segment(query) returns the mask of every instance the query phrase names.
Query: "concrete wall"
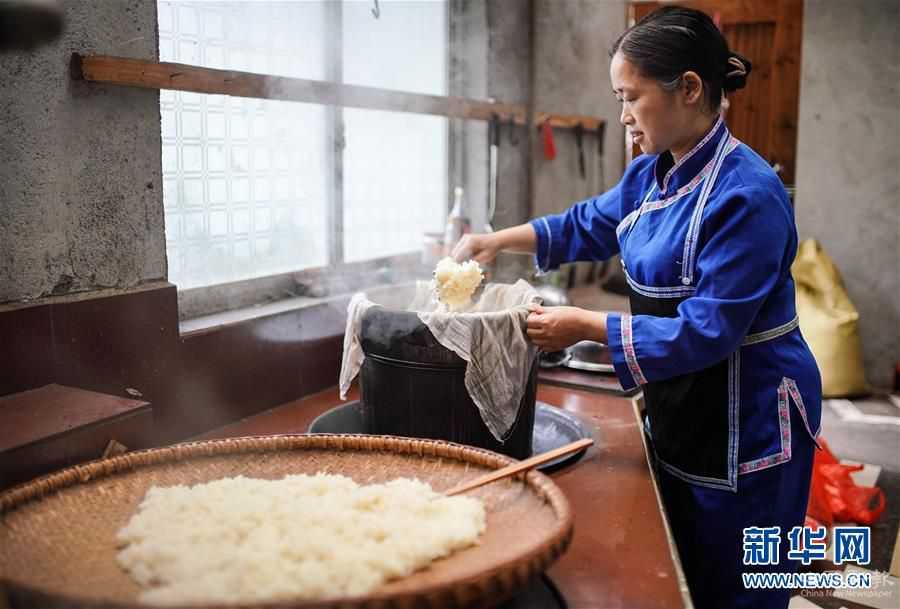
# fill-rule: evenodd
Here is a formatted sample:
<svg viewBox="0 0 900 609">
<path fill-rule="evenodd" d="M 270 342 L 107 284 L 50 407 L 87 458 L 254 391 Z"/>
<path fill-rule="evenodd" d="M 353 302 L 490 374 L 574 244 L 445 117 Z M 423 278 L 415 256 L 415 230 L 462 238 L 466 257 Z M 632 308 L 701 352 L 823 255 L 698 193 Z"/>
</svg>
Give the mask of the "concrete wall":
<svg viewBox="0 0 900 609">
<path fill-rule="evenodd" d="M 500 0 L 493 0 L 487 3 L 488 49 L 487 96 L 501 101 L 528 105 L 533 99 L 534 84 L 532 80 L 532 15 L 527 2 L 518 3 L 514 11 L 511 3 Z M 528 129 L 516 128 L 513 134 L 506 125 L 500 128 L 500 143 L 498 157 L 498 179 L 496 211 L 494 222 L 495 228 L 515 225 L 529 220 L 530 183 L 522 177 L 529 175 L 529 164 Z M 511 135 L 519 142 L 514 144 Z"/>
<path fill-rule="evenodd" d="M 0 303 L 105 288 L 123 288 L 167 276 L 161 181 L 161 155 L 158 92 L 71 81 L 69 63 L 72 52 L 120 55 L 148 59 L 157 59 L 156 2 L 142 0 L 71 0 L 61 3 L 66 15 L 65 32 L 57 42 L 28 53 L 0 54 L 0 275 Z"/>
<path fill-rule="evenodd" d="M 488 53 L 487 4 L 478 0 L 459 0 L 450 3 L 449 30 L 449 58 L 448 93 L 453 96 L 475 99 L 487 99 L 487 61 Z M 448 210 L 453 202 L 453 189 L 459 185 L 465 190 L 468 213 L 472 221 L 473 230 L 482 232 L 486 218 L 488 185 L 487 162 L 487 125 L 478 121 L 467 121 L 460 119 L 450 119 L 450 131 L 449 172 L 450 176 Z"/>
<path fill-rule="evenodd" d="M 586 178 L 580 176 L 575 135 L 569 130 L 558 130 L 554 133 L 557 155 L 555 160 L 545 161 L 539 137 L 535 142 L 533 172 L 533 215 L 541 215 L 563 211 L 572 203 L 604 191 L 620 179 L 624 166 L 624 129 L 619 122 L 620 108 L 613 94 L 609 74 L 608 49 L 626 27 L 626 8 L 624 0 L 571 0 L 564 2 L 556 0 L 536 0 L 534 4 L 535 16 L 535 45 L 534 102 L 536 110 L 586 115 L 602 118 L 607 121 L 601 173 L 597 155 L 597 139 L 590 134 L 584 136 Z"/>
<path fill-rule="evenodd" d="M 900 95 L 900 5 L 894 0 L 868 0 L 864 2 L 844 2 L 837 0 L 806 0 L 804 14 L 797 167 L 796 211 L 800 236 L 818 238 L 841 271 L 851 297 L 861 316 L 860 326 L 868 379 L 877 386 L 890 387 L 894 362 L 900 360 L 900 134 L 900 123 L 897 118 Z"/>
<path fill-rule="evenodd" d="M 532 14 L 530 2 L 511 2 L 504 0 L 456 0 L 450 3 L 450 95 L 482 100 L 494 99 L 499 102 L 530 105 L 532 97 L 532 49 L 531 38 Z M 474 232 L 484 231 L 487 220 L 489 173 L 488 122 L 451 120 L 450 187 L 461 185 L 465 189 L 468 211 Z M 530 155 L 529 132 L 524 127 L 501 126 L 501 137 L 498 155 L 497 204 L 491 226 L 496 230 L 519 224 L 529 219 L 531 188 L 529 180 Z M 494 279 L 507 282 L 530 275 L 533 269 L 530 259 L 522 256 L 502 254 L 493 269 Z"/>
<path fill-rule="evenodd" d="M 501 128 L 497 210 L 492 223 L 494 230 L 516 225 L 536 216 L 561 211 L 574 202 L 604 190 L 621 178 L 624 165 L 624 132 L 618 121 L 619 107 L 610 90 L 608 48 L 625 27 L 625 4 L 623 0 L 592 1 L 588 0 L 537 0 L 526 2 L 461 0 L 451 3 L 451 26 L 450 95 L 528 105 L 534 110 L 599 117 L 607 121 L 602 161 L 597 155 L 598 141 L 592 133 L 584 136 L 586 177 L 580 176 L 575 138 L 570 130 L 555 130 L 557 157 L 554 161 L 543 160 L 540 136 L 535 129 L 511 128 L 506 124 Z M 464 185 L 475 230 L 482 230 L 488 190 L 488 168 L 487 125 L 477 121 L 453 121 L 451 127 L 456 145 L 451 151 L 451 186 Z M 495 271 L 502 282 L 529 275 L 534 269 L 530 258 L 503 254 Z"/>
</svg>

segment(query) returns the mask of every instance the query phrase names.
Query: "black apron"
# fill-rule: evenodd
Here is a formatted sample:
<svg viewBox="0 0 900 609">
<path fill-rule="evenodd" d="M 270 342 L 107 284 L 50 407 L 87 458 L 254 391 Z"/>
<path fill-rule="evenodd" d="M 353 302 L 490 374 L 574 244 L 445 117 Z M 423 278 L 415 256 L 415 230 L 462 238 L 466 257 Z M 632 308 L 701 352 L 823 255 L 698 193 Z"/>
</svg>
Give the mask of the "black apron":
<svg viewBox="0 0 900 609">
<path fill-rule="evenodd" d="M 703 485 L 734 490 L 736 486 L 737 466 L 737 396 L 731 394 L 739 384 L 730 382 L 731 376 L 739 374 L 739 347 L 737 352 L 706 369 L 659 381 L 649 382 L 642 386 L 649 423 L 649 430 L 653 446 L 661 465 L 676 476 Z M 714 168 L 701 190 L 685 240 L 685 253 L 680 290 L 673 287 L 657 289 L 653 287 L 637 291 L 629 276 L 629 297 L 632 314 L 676 318 L 678 305 L 691 295 L 684 294 L 693 284 L 696 244 L 703 209 L 725 156 L 730 136 L 726 130 L 716 150 Z M 650 190 L 643 202 L 648 201 L 654 189 Z M 632 225 L 641 218 L 639 212 Z"/>
<path fill-rule="evenodd" d="M 730 436 L 729 411 L 729 358 L 703 370 L 659 381 L 649 382 L 642 387 L 649 420 L 650 433 L 657 456 L 666 465 L 676 468 L 689 476 L 727 484 L 732 477 L 733 468 L 729 464 L 729 440 Z M 660 298 L 643 296 L 630 287 L 629 299 L 632 314 L 662 317 L 677 317 L 677 306 L 686 298 Z"/>
</svg>

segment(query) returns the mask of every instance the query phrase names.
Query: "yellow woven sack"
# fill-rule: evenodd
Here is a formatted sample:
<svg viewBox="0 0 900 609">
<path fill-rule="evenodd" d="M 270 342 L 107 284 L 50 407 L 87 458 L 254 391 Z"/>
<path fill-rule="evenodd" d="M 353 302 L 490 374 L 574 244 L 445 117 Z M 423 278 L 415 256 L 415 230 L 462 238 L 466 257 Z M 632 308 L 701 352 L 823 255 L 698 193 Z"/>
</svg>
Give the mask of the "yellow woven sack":
<svg viewBox="0 0 900 609">
<path fill-rule="evenodd" d="M 821 373 L 824 397 L 837 397 L 857 395 L 867 393 L 861 344 L 858 329 L 859 313 L 850 300 L 839 272 L 831 259 L 815 239 L 807 239 L 800 244 L 796 258 L 792 266 L 792 272 L 796 285 L 796 301 L 801 331 L 815 357 Z"/>
</svg>

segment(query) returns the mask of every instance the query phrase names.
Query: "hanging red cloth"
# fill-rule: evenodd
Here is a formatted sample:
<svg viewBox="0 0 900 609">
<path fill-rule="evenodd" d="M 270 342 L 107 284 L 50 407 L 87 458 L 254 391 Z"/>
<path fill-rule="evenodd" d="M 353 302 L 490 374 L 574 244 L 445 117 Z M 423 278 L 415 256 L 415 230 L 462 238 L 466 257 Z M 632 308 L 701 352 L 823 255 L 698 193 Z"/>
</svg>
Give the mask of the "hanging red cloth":
<svg viewBox="0 0 900 609">
<path fill-rule="evenodd" d="M 544 158 L 547 160 L 552 160 L 556 158 L 556 150 L 552 127 L 548 119 L 542 123 L 541 128 L 543 143 Z"/>
</svg>

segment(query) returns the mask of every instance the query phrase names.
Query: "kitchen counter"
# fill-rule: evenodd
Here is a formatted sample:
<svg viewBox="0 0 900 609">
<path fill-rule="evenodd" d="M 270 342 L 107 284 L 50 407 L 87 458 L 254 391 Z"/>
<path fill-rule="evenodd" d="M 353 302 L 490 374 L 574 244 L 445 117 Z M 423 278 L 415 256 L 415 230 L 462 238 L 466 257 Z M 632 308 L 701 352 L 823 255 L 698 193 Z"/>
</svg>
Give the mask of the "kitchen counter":
<svg viewBox="0 0 900 609">
<path fill-rule="evenodd" d="M 630 398 L 540 384 L 537 399 L 574 415 L 590 426 L 597 443 L 578 462 L 549 474 L 570 501 L 575 517 L 574 537 L 568 551 L 547 571 L 571 609 L 670 609 L 686 607 L 680 573 L 664 523 L 633 402 Z M 304 433 L 315 417 L 340 403 L 336 388 L 284 405 L 212 431 L 195 439 L 208 439 L 281 433 Z"/>
</svg>

